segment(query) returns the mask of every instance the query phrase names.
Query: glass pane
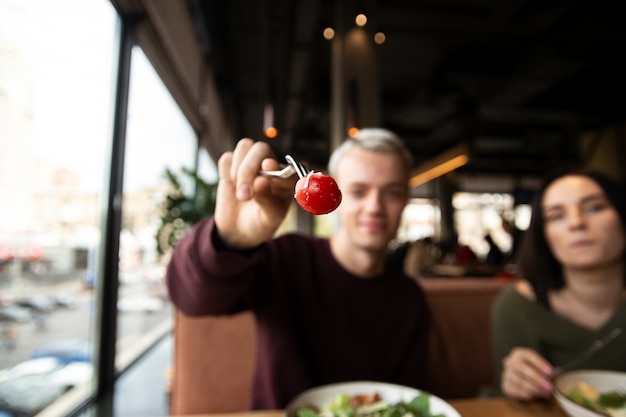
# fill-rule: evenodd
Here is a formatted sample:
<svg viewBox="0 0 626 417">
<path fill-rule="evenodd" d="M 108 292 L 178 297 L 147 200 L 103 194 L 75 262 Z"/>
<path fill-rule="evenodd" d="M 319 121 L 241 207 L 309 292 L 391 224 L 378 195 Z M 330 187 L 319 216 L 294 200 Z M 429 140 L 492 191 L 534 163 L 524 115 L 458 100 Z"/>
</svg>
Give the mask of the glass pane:
<svg viewBox="0 0 626 417">
<path fill-rule="evenodd" d="M 217 182 L 218 178 L 217 168 L 206 149 L 200 148 L 198 159 L 198 172 L 199 176 L 207 182 L 212 183 Z"/>
<path fill-rule="evenodd" d="M 132 54 L 125 162 L 122 230 L 120 238 L 118 312 L 118 343 L 117 366 L 124 366 L 124 359 L 128 353 L 146 344 L 146 337 L 155 340 L 168 333 L 171 327 L 172 312 L 164 282 L 165 267 L 167 259 L 158 252 L 156 236 L 160 223 L 162 205 L 172 186 L 165 175 L 166 169 L 179 178 L 186 193 L 194 192 L 193 178 L 183 173 L 184 168 L 193 171 L 196 165 L 197 145 L 197 136 L 140 48 L 134 47 Z M 171 361 L 162 363 L 164 376 Z M 117 402 L 121 404 L 125 401 L 120 398 Z"/>
<path fill-rule="evenodd" d="M 400 242 L 410 242 L 428 237 L 436 241 L 439 237 L 440 210 L 438 205 L 438 201 L 429 199 L 411 198 L 403 212 L 401 221 L 398 232 L 397 240 Z"/>
<path fill-rule="evenodd" d="M 0 324 L 2 339 L 0 347 L 0 369 L 11 369 L 0 378 L 0 409 L 18 410 L 33 414 L 61 395 L 69 387 L 90 381 L 92 373 L 92 339 L 94 328 L 94 297 L 86 278 L 95 276 L 88 268 L 100 249 L 100 223 L 101 193 L 108 180 L 107 152 L 111 142 L 112 101 L 117 62 L 118 24 L 116 12 L 108 0 L 0 0 L 0 195 L 4 196 L 0 210 Z"/>
<path fill-rule="evenodd" d="M 490 247 L 485 240 L 485 235 L 490 234 L 498 247 L 504 252 L 511 250 L 512 238 L 503 228 L 503 218 L 509 218 L 513 211 L 514 198 L 511 194 L 465 193 L 460 192 L 453 195 L 453 205 L 455 209 L 455 226 L 458 233 L 458 239 L 460 243 L 469 245 L 480 258 L 485 258 Z"/>
</svg>

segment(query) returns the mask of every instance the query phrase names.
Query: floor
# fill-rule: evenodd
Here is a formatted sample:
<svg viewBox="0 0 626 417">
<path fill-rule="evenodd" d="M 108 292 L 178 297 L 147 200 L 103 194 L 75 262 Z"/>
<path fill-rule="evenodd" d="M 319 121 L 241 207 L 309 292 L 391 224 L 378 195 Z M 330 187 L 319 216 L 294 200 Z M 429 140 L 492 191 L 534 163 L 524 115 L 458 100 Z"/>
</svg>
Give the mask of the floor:
<svg viewBox="0 0 626 417">
<path fill-rule="evenodd" d="M 114 404 L 114 417 L 157 417 L 169 415 L 167 388 L 167 372 L 172 363 L 173 351 L 173 339 L 171 335 L 162 340 L 144 357 L 123 375 L 119 379 L 117 383 Z"/>
</svg>

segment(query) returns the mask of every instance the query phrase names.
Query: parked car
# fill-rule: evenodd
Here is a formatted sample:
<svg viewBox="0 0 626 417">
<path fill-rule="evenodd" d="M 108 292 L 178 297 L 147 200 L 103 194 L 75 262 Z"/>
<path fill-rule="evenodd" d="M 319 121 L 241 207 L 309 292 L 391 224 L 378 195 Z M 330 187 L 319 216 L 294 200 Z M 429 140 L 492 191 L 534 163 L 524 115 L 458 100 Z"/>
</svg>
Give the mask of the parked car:
<svg viewBox="0 0 626 417">
<path fill-rule="evenodd" d="M 10 368 L 0 371 L 0 384 L 25 375 L 42 374 L 47 374 L 58 369 L 64 365 L 57 358 L 49 357 L 44 358 L 30 359 L 20 363 Z"/>
<path fill-rule="evenodd" d="M 86 382 L 92 378 L 93 374 L 93 364 L 89 362 L 74 362 L 67 364 L 61 368 L 56 370 L 50 374 L 51 378 L 58 384 L 65 386 L 68 389 Z"/>
<path fill-rule="evenodd" d="M 51 300 L 55 305 L 56 307 L 70 309 L 74 309 L 79 306 L 79 302 L 75 297 L 70 294 L 64 293 L 60 293 L 49 296 Z"/>
<path fill-rule="evenodd" d="M 50 357 L 56 358 L 65 364 L 76 362 L 92 362 L 93 350 L 92 344 L 88 340 L 82 339 L 68 339 L 43 345 L 35 349 L 31 354 L 31 359 Z"/>
<path fill-rule="evenodd" d="M 90 362 L 68 362 L 55 357 L 41 357 L 39 358 L 31 359 L 21 362 L 10 368 L 0 371 L 0 385 L 26 375 L 47 375 L 56 383 L 63 386 L 68 389 L 88 381 L 91 377 L 93 368 Z"/>
<path fill-rule="evenodd" d="M 53 299 L 47 296 L 41 295 L 36 295 L 27 298 L 19 299 L 15 300 L 15 304 L 24 307 L 32 309 L 33 311 L 50 312 L 56 309 L 56 304 Z"/>
<path fill-rule="evenodd" d="M 0 372 L 0 417 L 4 416 L 2 412 L 9 416 L 32 416 L 47 406 L 73 387 L 88 382 L 92 377 L 92 364 L 87 362 L 77 362 L 67 363 L 55 357 L 42 357 L 21 362 L 13 367 Z"/>
<path fill-rule="evenodd" d="M 16 322 L 21 323 L 30 321 L 33 317 L 32 310 L 21 306 L 16 304 L 11 304 L 9 305 L 0 306 L 0 321 L 9 322 Z"/>
<path fill-rule="evenodd" d="M 48 375 L 36 374 L 29 374 L 20 376 L 0 384 L 0 410 L 4 410 L 11 415 L 27 415 L 32 416 L 36 414 L 66 392 L 66 388 L 55 383 L 51 379 Z"/>
</svg>

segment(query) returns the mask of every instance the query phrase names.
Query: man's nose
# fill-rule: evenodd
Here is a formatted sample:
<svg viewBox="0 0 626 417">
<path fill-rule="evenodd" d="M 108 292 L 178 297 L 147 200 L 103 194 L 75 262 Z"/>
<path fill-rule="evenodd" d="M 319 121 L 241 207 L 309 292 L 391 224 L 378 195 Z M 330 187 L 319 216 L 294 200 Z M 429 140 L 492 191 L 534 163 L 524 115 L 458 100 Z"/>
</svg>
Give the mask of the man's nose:
<svg viewBox="0 0 626 417">
<path fill-rule="evenodd" d="M 382 194 L 377 191 L 373 191 L 369 193 L 369 194 L 366 201 L 366 206 L 369 211 L 379 211 L 381 210 L 383 206 L 382 199 Z"/>
</svg>

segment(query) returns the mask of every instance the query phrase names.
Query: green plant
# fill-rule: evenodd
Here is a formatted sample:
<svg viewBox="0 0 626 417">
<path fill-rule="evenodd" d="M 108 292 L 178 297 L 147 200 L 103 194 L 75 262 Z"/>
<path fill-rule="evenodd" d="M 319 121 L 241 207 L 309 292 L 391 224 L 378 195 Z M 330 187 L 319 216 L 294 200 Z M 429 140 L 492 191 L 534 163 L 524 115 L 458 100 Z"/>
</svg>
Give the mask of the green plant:
<svg viewBox="0 0 626 417">
<path fill-rule="evenodd" d="M 192 195 L 184 192 L 181 177 L 166 167 L 165 175 L 172 187 L 161 206 L 160 224 L 156 233 L 157 249 L 160 256 L 172 249 L 189 228 L 201 220 L 213 214 L 215 206 L 217 183 L 209 183 L 199 177 L 195 171 L 187 168 L 182 168 L 181 173 L 191 180 L 195 191 Z"/>
</svg>

